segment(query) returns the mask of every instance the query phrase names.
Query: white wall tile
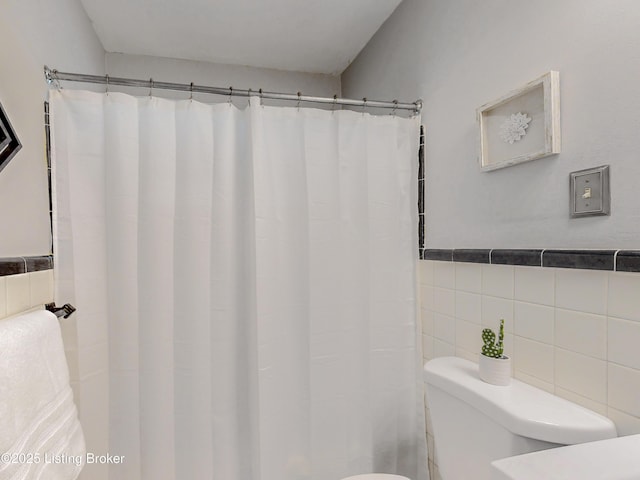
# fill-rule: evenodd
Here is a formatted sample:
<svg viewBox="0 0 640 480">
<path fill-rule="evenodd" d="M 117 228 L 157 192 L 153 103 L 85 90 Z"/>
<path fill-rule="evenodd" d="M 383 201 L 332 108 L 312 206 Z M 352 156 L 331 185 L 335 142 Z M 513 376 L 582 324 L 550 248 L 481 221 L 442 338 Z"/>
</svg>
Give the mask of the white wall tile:
<svg viewBox="0 0 640 480">
<path fill-rule="evenodd" d="M 514 368 L 516 372 L 521 372 L 535 377 L 548 383 L 554 383 L 554 349 L 552 345 L 542 343 L 516 336 L 514 339 Z"/>
<path fill-rule="evenodd" d="M 608 405 L 618 410 L 636 417 L 640 417 L 640 370 L 636 370 L 610 363 L 608 365 Z"/>
<path fill-rule="evenodd" d="M 481 293 L 482 281 L 481 283 L 482 275 L 482 268 L 481 264 L 456 262 L 455 265 L 455 290 L 476 293 Z"/>
<path fill-rule="evenodd" d="M 514 267 L 509 265 L 490 265 L 482 264 L 482 294 L 498 297 L 512 299 L 514 290 Z"/>
<path fill-rule="evenodd" d="M 629 435 L 640 434 L 640 418 L 629 415 L 623 412 L 610 407 L 609 406 L 607 415 L 616 425 L 617 432 L 618 436 L 625 436 Z"/>
<path fill-rule="evenodd" d="M 554 310 L 552 307 L 516 301 L 514 303 L 514 334 L 520 336 L 541 342 L 552 344 L 554 333 Z"/>
<path fill-rule="evenodd" d="M 427 285 L 421 285 L 419 289 L 420 295 L 420 307 L 424 309 L 433 310 L 434 306 L 434 287 Z"/>
<path fill-rule="evenodd" d="M 459 347 L 456 347 L 455 352 L 455 356 L 459 357 L 472 362 L 477 363 L 478 363 L 478 353 L 473 353 Z"/>
<path fill-rule="evenodd" d="M 618 319 L 609 317 L 608 322 L 608 360 L 615 363 L 632 368 L 640 369 L 640 322 Z M 637 399 L 640 403 L 640 398 Z"/>
<path fill-rule="evenodd" d="M 422 340 L 423 358 L 425 362 L 433 358 L 434 357 L 433 342 L 433 337 L 429 335 L 423 335 Z"/>
<path fill-rule="evenodd" d="M 455 288 L 455 264 L 452 262 L 434 261 L 434 286 L 451 289 Z"/>
<path fill-rule="evenodd" d="M 608 281 L 608 272 L 602 271 L 571 269 L 559 269 L 556 269 L 556 306 L 561 308 L 597 314 L 606 314 L 607 287 Z"/>
<path fill-rule="evenodd" d="M 433 335 L 434 321 L 434 312 L 430 310 L 421 309 L 422 333 L 426 335 Z"/>
<path fill-rule="evenodd" d="M 433 311 L 423 308 L 426 302 L 422 299 L 421 320 L 424 334 L 422 338 L 424 359 L 454 355 L 476 362 L 481 346 L 480 331 L 484 328 L 498 329 L 500 317 L 505 319 L 505 354 L 512 358 L 513 377 L 615 419 L 622 434 L 640 433 L 640 274 L 634 274 L 565 269 L 468 264 L 452 262 L 430 262 L 434 282 L 440 286 L 430 289 L 420 288 L 421 296 L 430 298 Z M 427 268 L 421 265 L 421 279 L 431 276 Z M 611 315 L 605 316 L 607 311 L 619 314 L 620 318 Z"/>
<path fill-rule="evenodd" d="M 482 326 L 476 323 L 469 322 L 460 319 L 456 319 L 456 329 L 455 334 L 456 340 L 455 344 L 457 348 L 461 348 L 475 355 L 473 361 L 477 361 L 477 354 L 480 353 L 482 345 L 482 339 L 481 334 L 482 330 Z"/>
<path fill-rule="evenodd" d="M 440 313 L 445 314 L 451 316 L 455 316 L 455 291 L 451 289 L 441 288 L 434 288 L 434 311 Z"/>
<path fill-rule="evenodd" d="M 438 339 L 434 338 L 433 345 L 434 343 L 434 351 L 433 358 L 441 357 L 446 356 L 455 356 L 455 348 L 453 344 L 447 343 Z"/>
<path fill-rule="evenodd" d="M 609 276 L 608 301 L 608 315 L 610 316 L 632 320 L 640 321 L 640 274 L 634 273 L 611 272 Z"/>
<path fill-rule="evenodd" d="M 521 371 L 516 371 L 514 374 L 514 378 L 540 389 L 548 392 L 554 394 L 554 386 L 552 383 L 546 382 L 530 375 L 526 374 Z"/>
<path fill-rule="evenodd" d="M 455 296 L 455 317 L 481 325 L 481 320 L 482 308 L 481 297 L 479 294 L 456 291 Z"/>
<path fill-rule="evenodd" d="M 515 351 L 514 342 L 514 335 L 512 334 L 505 334 L 504 339 L 504 352 L 503 354 L 512 358 L 513 359 Z M 514 367 L 514 363 L 512 359 L 512 370 Z"/>
<path fill-rule="evenodd" d="M 7 308 L 6 301 L 6 277 L 0 277 L 0 318 L 4 318 L 6 315 Z"/>
<path fill-rule="evenodd" d="M 427 260 L 418 260 L 418 280 L 420 284 L 429 285 L 433 285 L 434 270 L 433 261 Z"/>
<path fill-rule="evenodd" d="M 450 316 L 445 315 L 438 313 L 434 313 L 434 338 L 441 340 L 453 345 L 455 344 L 455 318 Z"/>
<path fill-rule="evenodd" d="M 593 411 L 600 414 L 600 415 L 607 416 L 607 408 L 606 404 L 597 402 L 568 390 L 566 390 L 560 387 L 556 387 L 555 391 L 555 395 L 570 401 Z"/>
<path fill-rule="evenodd" d="M 555 382 L 556 386 L 571 391 L 600 403 L 606 403 L 607 377 L 606 361 L 597 359 L 558 348 L 556 348 L 555 355 Z"/>
<path fill-rule="evenodd" d="M 514 304 L 513 300 L 483 295 L 482 298 L 482 324 L 487 327 L 494 329 L 498 329 L 500 319 L 505 319 L 505 332 L 513 333 Z"/>
<path fill-rule="evenodd" d="M 520 266 L 516 266 L 514 270 L 514 298 L 521 301 L 553 306 L 555 298 L 555 269 L 551 268 L 547 268 Z"/>
<path fill-rule="evenodd" d="M 561 309 L 556 309 L 555 324 L 555 344 L 559 347 L 586 355 L 602 359 L 606 359 L 607 346 L 607 321 L 605 316 Z"/>
<path fill-rule="evenodd" d="M 6 293 L 7 297 L 6 306 L 6 313 L 8 316 L 17 314 L 30 308 L 31 293 L 30 292 L 30 279 L 29 274 L 20 274 L 16 275 L 6 276 Z"/>
<path fill-rule="evenodd" d="M 53 270 L 44 270 L 30 273 L 29 272 L 30 280 L 30 306 L 38 306 L 53 302 Z"/>
</svg>

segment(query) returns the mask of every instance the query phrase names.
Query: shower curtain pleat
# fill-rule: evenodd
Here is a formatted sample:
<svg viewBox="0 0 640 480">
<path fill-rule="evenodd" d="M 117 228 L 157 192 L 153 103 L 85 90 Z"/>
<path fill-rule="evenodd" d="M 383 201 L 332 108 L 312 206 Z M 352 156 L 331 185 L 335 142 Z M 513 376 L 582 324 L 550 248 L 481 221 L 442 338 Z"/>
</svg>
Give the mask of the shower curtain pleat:
<svg viewBox="0 0 640 480">
<path fill-rule="evenodd" d="M 229 105 L 64 90 L 51 92 L 55 210 L 56 295 L 58 302 L 74 301 L 79 310 L 63 328 L 88 451 L 126 456 L 122 465 L 88 465 L 80 478 L 95 480 L 335 480 L 359 473 L 378 472 L 402 474 L 414 480 L 426 480 L 426 445 L 415 297 L 418 120 L 299 108 L 263 107 L 255 97 L 245 110 Z"/>
</svg>

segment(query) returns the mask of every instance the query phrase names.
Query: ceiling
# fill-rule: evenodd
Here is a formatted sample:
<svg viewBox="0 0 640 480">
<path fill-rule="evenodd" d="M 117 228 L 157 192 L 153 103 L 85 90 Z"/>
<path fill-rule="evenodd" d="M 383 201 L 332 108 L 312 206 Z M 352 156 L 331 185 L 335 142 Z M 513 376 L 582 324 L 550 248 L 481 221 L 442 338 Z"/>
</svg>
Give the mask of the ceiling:
<svg viewBox="0 0 640 480">
<path fill-rule="evenodd" d="M 402 0 L 125 0 L 81 0 L 98 36 L 107 52 L 147 55 L 326 74 L 341 74 Z"/>
</svg>

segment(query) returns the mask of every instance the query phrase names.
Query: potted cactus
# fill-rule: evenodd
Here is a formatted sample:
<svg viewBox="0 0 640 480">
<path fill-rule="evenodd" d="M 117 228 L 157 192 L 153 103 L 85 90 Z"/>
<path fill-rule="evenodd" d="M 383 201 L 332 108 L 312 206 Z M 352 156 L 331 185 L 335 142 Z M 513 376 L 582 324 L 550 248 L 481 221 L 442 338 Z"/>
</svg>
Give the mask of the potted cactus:
<svg viewBox="0 0 640 480">
<path fill-rule="evenodd" d="M 479 374 L 481 379 L 486 382 L 494 385 L 505 386 L 510 383 L 511 375 L 511 361 L 509 357 L 504 355 L 504 319 L 500 319 L 500 324 L 499 333 L 496 342 L 496 335 L 491 329 L 487 328 L 482 331 L 482 339 L 484 343 L 479 358 Z"/>
</svg>

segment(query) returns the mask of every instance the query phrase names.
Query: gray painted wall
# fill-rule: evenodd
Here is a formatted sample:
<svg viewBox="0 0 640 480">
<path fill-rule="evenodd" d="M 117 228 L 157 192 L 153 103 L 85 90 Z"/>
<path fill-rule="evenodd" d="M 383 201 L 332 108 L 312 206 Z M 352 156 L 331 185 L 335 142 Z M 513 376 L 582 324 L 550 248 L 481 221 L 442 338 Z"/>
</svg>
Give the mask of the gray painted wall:
<svg viewBox="0 0 640 480">
<path fill-rule="evenodd" d="M 640 113 L 640 3 L 634 0 L 540 0 L 533 2 L 522 0 L 405 0 L 342 76 L 343 96 L 411 100 L 420 97 L 424 100 L 423 121 L 426 127 L 426 248 L 515 248 L 522 247 L 561 248 L 640 248 Z M 477 162 L 477 130 L 475 108 L 520 86 L 550 70 L 560 71 L 563 152 L 559 155 L 488 173 L 480 172 Z M 569 219 L 569 172 L 604 164 L 611 164 L 612 214 L 608 217 Z"/>
<path fill-rule="evenodd" d="M 51 242 L 44 127 L 44 110 L 43 103 L 46 99 L 48 88 L 43 76 L 43 64 L 64 71 L 79 71 L 104 75 L 104 51 L 92 28 L 79 0 L 40 1 L 36 0 L 7 0 L 0 3 L 0 101 L 8 115 L 23 147 L 0 174 L 0 257 L 49 254 Z"/>
<path fill-rule="evenodd" d="M 231 86 L 236 89 L 248 89 L 269 91 L 292 93 L 300 92 L 306 95 L 327 96 L 331 97 L 335 94 L 340 94 L 340 76 L 287 71 L 245 66 L 241 66 L 159 57 L 113 53 L 106 53 L 106 68 L 110 75 L 143 79 L 151 78 L 155 80 L 181 83 L 223 87 Z M 188 93 L 155 90 L 154 95 L 178 99 L 188 98 Z M 206 102 L 227 102 L 227 97 L 194 94 L 194 99 Z M 123 87 L 114 87 L 113 89 L 137 95 L 146 94 L 142 90 Z M 248 99 L 237 97 L 232 101 L 239 107 L 246 105 Z M 265 104 L 274 104 L 274 102 L 265 100 Z M 288 106 L 296 106 L 290 102 L 286 102 Z"/>
</svg>

